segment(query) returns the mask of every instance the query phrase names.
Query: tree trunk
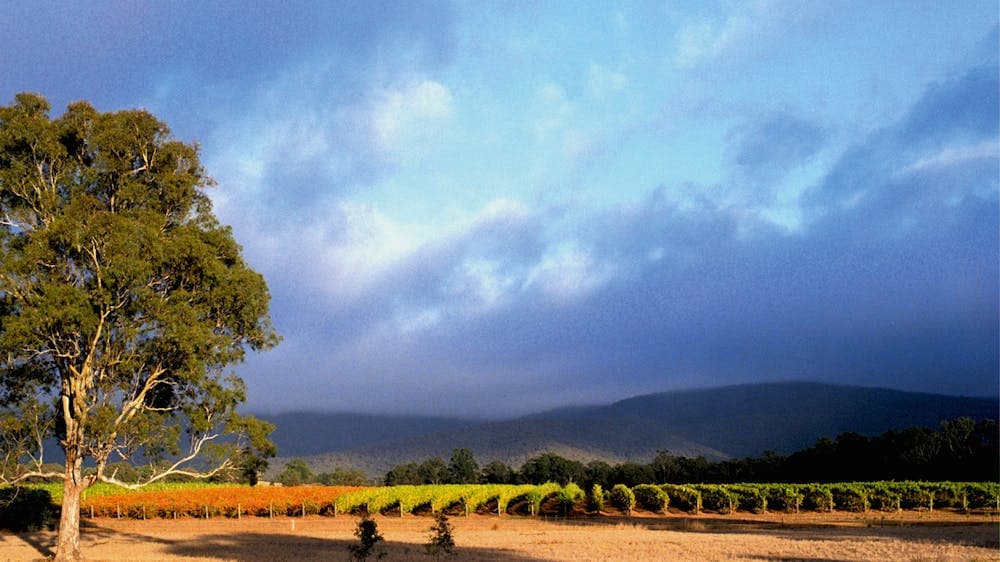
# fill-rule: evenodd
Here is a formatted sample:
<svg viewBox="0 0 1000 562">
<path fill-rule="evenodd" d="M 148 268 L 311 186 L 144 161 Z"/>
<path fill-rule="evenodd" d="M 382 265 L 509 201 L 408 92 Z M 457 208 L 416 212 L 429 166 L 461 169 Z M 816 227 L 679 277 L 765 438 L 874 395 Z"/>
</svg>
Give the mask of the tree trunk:
<svg viewBox="0 0 1000 562">
<path fill-rule="evenodd" d="M 84 488 L 82 477 L 82 460 L 71 454 L 67 454 L 66 467 L 63 485 L 63 495 L 58 536 L 54 560 L 82 560 L 82 555 L 80 549 L 80 505 L 81 495 Z"/>
</svg>

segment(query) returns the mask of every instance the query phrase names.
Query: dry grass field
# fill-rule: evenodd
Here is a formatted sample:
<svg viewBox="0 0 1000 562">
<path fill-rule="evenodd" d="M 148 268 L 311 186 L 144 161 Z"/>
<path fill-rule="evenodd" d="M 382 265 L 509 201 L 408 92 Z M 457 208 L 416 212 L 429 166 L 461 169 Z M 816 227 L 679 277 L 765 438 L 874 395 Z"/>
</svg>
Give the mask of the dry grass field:
<svg viewBox="0 0 1000 562">
<path fill-rule="evenodd" d="M 997 516 L 944 513 L 904 512 L 898 513 L 847 514 L 683 515 L 622 517 L 608 516 L 565 520 L 529 518 L 476 516 L 451 518 L 458 554 L 452 560 L 486 561 L 597 560 L 694 560 L 814 561 L 853 560 L 891 561 L 1000 560 Z M 349 560 L 347 545 L 354 544 L 355 517 L 312 517 L 300 518 L 189 519 L 136 521 L 98 518 L 84 521 L 83 540 L 84 555 L 91 560 Z M 433 560 L 423 552 L 432 519 L 418 516 L 382 517 L 376 519 L 384 539 L 385 560 Z M 42 559 L 49 554 L 56 537 L 54 532 L 0 534 L 0 560 Z"/>
</svg>

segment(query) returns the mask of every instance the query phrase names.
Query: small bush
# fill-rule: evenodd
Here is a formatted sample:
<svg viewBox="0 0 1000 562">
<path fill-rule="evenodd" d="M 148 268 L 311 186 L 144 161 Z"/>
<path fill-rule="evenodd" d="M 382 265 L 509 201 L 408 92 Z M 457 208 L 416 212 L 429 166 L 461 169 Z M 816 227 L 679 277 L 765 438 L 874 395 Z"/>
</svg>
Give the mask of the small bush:
<svg viewBox="0 0 1000 562">
<path fill-rule="evenodd" d="M 359 521 L 354 534 L 359 540 L 359 544 L 354 544 L 348 546 L 352 559 L 360 561 L 365 561 L 371 556 L 381 559 L 386 553 L 378 548 L 377 544 L 385 539 L 382 536 L 378 531 L 376 522 L 365 514 Z"/>
<path fill-rule="evenodd" d="M 648 484 L 639 484 L 632 489 L 637 506 L 655 513 L 664 513 L 669 503 L 669 497 L 663 490 L 656 486 Z"/>
<path fill-rule="evenodd" d="M 798 512 L 803 498 L 797 487 L 793 485 L 781 484 L 776 485 L 768 485 L 766 489 L 765 495 L 768 507 L 775 510 L 782 510 L 788 512 Z"/>
<path fill-rule="evenodd" d="M 577 501 L 582 500 L 585 496 L 584 492 L 576 483 L 570 482 L 558 492 L 557 496 L 563 516 L 566 516 L 570 514 Z"/>
<path fill-rule="evenodd" d="M 728 491 L 736 496 L 738 505 L 740 509 L 756 513 L 762 513 L 766 512 L 768 504 L 765 489 L 759 485 L 731 485 L 727 487 Z"/>
<path fill-rule="evenodd" d="M 40 530 L 44 528 L 54 528 L 54 518 L 55 510 L 50 492 L 44 489 L 20 487 L 0 487 L 0 528 L 18 532 Z"/>
<path fill-rule="evenodd" d="M 928 489 L 915 482 L 899 482 L 889 484 L 890 488 L 894 490 L 899 496 L 900 500 L 900 507 L 903 509 L 932 509 L 934 493 Z"/>
<path fill-rule="evenodd" d="M 868 490 L 857 484 L 833 484 L 829 486 L 834 506 L 838 509 L 843 511 L 858 512 L 867 512 L 870 506 Z"/>
<path fill-rule="evenodd" d="M 737 495 L 720 485 L 703 484 L 698 486 L 700 492 L 702 497 L 702 504 L 705 509 L 725 514 L 729 514 L 734 513 L 739 506 L 739 500 Z"/>
<path fill-rule="evenodd" d="M 427 554 L 439 559 L 444 555 L 455 555 L 455 545 L 453 537 L 453 529 L 446 515 L 442 513 L 435 514 L 435 523 L 430 529 L 429 541 L 425 546 L 425 550 Z"/>
<path fill-rule="evenodd" d="M 613 506 L 619 509 L 626 514 L 630 515 L 635 506 L 635 496 L 629 488 L 623 484 L 616 484 L 611 491 L 610 499 Z"/>
<path fill-rule="evenodd" d="M 966 501 L 966 509 L 1000 509 L 1000 484 L 996 483 L 969 483 L 964 486 L 964 490 Z"/>
<path fill-rule="evenodd" d="M 600 484 L 594 484 L 591 491 L 590 499 L 590 506 L 592 510 L 599 512 L 604 509 L 604 491 Z"/>
<path fill-rule="evenodd" d="M 900 495 L 885 482 L 877 482 L 869 485 L 868 498 L 870 508 L 875 510 L 886 511 L 898 510 L 900 505 Z"/>
<path fill-rule="evenodd" d="M 833 511 L 833 497 L 830 489 L 826 486 L 818 484 L 807 484 L 798 488 L 803 497 L 801 505 L 802 509 L 825 512 Z"/>
<path fill-rule="evenodd" d="M 690 486 L 671 484 L 665 484 L 659 486 L 667 495 L 669 499 L 669 505 L 675 508 L 694 514 L 700 514 L 702 507 L 702 500 L 701 493 L 696 489 Z"/>
</svg>

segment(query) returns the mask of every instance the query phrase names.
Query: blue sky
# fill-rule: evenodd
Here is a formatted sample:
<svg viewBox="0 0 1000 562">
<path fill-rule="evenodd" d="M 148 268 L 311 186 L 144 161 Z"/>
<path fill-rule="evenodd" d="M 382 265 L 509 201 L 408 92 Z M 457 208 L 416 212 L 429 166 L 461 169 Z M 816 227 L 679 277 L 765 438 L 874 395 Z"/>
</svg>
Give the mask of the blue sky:
<svg viewBox="0 0 1000 562">
<path fill-rule="evenodd" d="M 259 411 L 306 409 L 503 417 L 570 403 L 605 402 L 645 392 L 772 380 L 814 380 L 966 395 L 998 395 L 1000 357 L 998 11 L 995 2 L 211 2 L 0 2 L 0 100 L 9 104 L 20 90 L 43 93 L 59 114 L 68 102 L 86 98 L 102 110 L 145 107 L 169 124 L 176 139 L 200 142 L 203 162 L 219 184 L 210 191 L 221 220 L 232 225 L 250 263 L 265 275 L 273 292 L 272 316 L 285 342 L 236 368 L 249 384 L 249 407 Z"/>
</svg>

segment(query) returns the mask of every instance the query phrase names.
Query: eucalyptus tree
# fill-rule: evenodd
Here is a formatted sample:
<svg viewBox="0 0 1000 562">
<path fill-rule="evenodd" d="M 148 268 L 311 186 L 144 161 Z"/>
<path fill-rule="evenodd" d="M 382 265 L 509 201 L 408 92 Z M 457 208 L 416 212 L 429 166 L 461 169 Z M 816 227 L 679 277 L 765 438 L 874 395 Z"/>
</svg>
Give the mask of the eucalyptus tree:
<svg viewBox="0 0 1000 562">
<path fill-rule="evenodd" d="M 245 384 L 229 370 L 249 352 L 270 348 L 279 341 L 269 319 L 269 293 L 263 277 L 247 266 L 230 229 L 217 221 L 204 190 L 213 183 L 199 162 L 197 146 L 172 139 L 167 126 L 145 110 L 99 112 L 86 102 L 73 102 L 59 118 L 51 118 L 49 102 L 37 94 L 19 94 L 12 105 L 0 107 L 0 400 L 5 413 L 0 428 L 0 483 L 15 483 L 27 477 L 62 478 L 63 494 L 56 559 L 78 559 L 81 491 L 100 481 L 135 488 L 175 475 L 205 477 L 233 468 L 236 457 L 258 448 L 274 454 L 266 439 L 267 425 L 235 411 L 245 397 Z M 110 467 L 126 459 L 144 466 L 139 480 L 125 481 Z M 59 471 L 44 463 L 45 444 L 55 437 L 65 456 Z"/>
</svg>

